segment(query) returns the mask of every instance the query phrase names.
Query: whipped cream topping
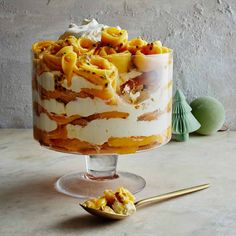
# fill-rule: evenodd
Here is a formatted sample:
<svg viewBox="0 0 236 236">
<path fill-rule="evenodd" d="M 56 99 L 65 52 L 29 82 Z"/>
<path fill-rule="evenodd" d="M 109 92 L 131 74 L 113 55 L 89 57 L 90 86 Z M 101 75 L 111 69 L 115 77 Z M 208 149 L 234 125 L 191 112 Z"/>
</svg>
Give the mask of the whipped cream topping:
<svg viewBox="0 0 236 236">
<path fill-rule="evenodd" d="M 83 24 L 79 26 L 73 23 L 70 24 L 68 29 L 66 30 L 64 34 L 60 36 L 60 38 L 64 38 L 70 35 L 74 36 L 77 38 L 82 37 L 86 37 L 96 42 L 101 40 L 101 31 L 108 26 L 103 24 L 99 24 L 95 19 L 89 20 L 90 19 L 86 19 L 81 23 Z"/>
</svg>

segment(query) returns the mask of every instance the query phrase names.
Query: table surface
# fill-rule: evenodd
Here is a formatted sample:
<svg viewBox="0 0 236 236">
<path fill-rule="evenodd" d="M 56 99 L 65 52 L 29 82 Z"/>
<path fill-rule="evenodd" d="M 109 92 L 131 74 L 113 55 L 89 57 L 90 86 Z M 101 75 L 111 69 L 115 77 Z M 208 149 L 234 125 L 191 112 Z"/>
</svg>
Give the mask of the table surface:
<svg viewBox="0 0 236 236">
<path fill-rule="evenodd" d="M 58 177 L 72 171 L 84 170 L 85 166 L 84 158 L 80 156 L 54 152 L 41 147 L 32 137 L 32 130 L 2 130 L 0 132 L 0 235 L 97 235 L 119 235 L 123 236 L 134 235 L 210 235 L 236 235 L 236 132 L 222 132 L 212 136 L 192 136 L 189 141 L 184 143 L 172 142 L 161 148 L 151 151 L 128 156 L 120 157 L 118 166 L 120 170 L 133 172 L 144 177 L 147 182 L 146 188 L 135 196 L 138 199 L 204 183 L 211 183 L 211 187 L 203 191 L 140 209 L 135 215 L 123 221 L 104 221 L 89 215 L 78 206 L 78 199 L 68 197 L 56 192 L 53 185 Z"/>
</svg>

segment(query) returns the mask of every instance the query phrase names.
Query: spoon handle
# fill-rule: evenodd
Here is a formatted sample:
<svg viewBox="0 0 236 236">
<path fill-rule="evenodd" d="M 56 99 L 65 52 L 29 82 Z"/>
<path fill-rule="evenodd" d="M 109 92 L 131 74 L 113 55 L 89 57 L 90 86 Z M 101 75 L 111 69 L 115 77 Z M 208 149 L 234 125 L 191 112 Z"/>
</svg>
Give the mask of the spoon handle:
<svg viewBox="0 0 236 236">
<path fill-rule="evenodd" d="M 211 185 L 209 184 L 202 184 L 204 185 L 200 185 L 192 187 L 179 190 L 172 192 L 171 192 L 164 194 L 152 197 L 137 201 L 135 204 L 136 208 L 146 204 L 156 203 L 167 200 L 184 195 L 198 191 L 208 188 Z"/>
</svg>

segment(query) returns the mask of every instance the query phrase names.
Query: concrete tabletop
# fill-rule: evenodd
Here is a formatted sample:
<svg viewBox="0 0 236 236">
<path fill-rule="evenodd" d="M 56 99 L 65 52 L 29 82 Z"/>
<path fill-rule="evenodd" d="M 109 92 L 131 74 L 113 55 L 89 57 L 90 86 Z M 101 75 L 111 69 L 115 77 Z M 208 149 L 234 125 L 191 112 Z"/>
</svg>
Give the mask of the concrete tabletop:
<svg viewBox="0 0 236 236">
<path fill-rule="evenodd" d="M 101 220 L 89 215 L 78 206 L 78 199 L 68 197 L 56 192 L 54 185 L 57 178 L 69 172 L 85 170 L 85 162 L 83 156 L 65 154 L 47 150 L 32 139 L 32 130 L 2 130 L 0 132 L 0 236 L 17 235 L 99 235 L 103 236 L 112 235 L 124 236 L 155 235 L 195 235 L 208 236 L 225 235 L 230 236 L 236 235 L 236 132 L 222 132 L 212 136 L 192 136 L 188 142 L 184 143 L 172 142 L 161 148 L 151 151 L 134 155 L 120 157 L 118 166 L 119 170 L 128 171 L 138 174 L 146 179 L 147 185 L 144 190 L 136 195 L 138 199 L 204 183 L 211 183 L 211 187 L 206 190 L 155 205 L 144 207 L 127 220 L 115 222 Z"/>
</svg>

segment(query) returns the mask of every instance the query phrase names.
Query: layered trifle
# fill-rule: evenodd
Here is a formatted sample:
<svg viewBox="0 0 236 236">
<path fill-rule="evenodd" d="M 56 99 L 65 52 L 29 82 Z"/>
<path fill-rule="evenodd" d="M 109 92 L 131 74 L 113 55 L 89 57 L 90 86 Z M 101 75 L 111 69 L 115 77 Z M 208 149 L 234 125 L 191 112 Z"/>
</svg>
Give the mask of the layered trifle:
<svg viewBox="0 0 236 236">
<path fill-rule="evenodd" d="M 48 40 L 38 42 L 32 45 L 33 59 L 33 76 L 32 80 L 33 92 L 33 116 L 34 138 L 43 145 L 61 151 L 85 154 L 126 154 L 159 146 L 168 142 L 171 136 L 172 73 L 173 67 L 172 50 L 162 45 L 160 41 L 148 42 L 141 38 L 128 39 L 127 31 L 118 27 L 109 27 L 101 25 L 94 20 L 82 26 L 71 25 L 68 31 L 57 40 Z"/>
</svg>

